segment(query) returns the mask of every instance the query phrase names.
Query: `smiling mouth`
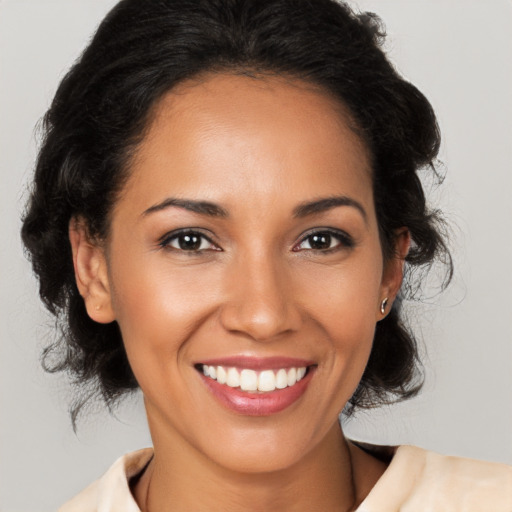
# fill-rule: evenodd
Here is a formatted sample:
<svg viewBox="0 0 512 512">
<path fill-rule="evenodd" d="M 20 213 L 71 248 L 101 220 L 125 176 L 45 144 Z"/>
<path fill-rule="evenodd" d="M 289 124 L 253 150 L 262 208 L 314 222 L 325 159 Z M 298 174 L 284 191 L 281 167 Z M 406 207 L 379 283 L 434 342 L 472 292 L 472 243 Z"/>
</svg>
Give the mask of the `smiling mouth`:
<svg viewBox="0 0 512 512">
<path fill-rule="evenodd" d="M 310 366 L 303 366 L 287 368 L 258 370 L 217 365 L 197 364 L 196 369 L 209 379 L 213 380 L 220 384 L 248 393 L 253 393 L 262 394 L 293 387 L 305 377 L 309 370 Z"/>
</svg>

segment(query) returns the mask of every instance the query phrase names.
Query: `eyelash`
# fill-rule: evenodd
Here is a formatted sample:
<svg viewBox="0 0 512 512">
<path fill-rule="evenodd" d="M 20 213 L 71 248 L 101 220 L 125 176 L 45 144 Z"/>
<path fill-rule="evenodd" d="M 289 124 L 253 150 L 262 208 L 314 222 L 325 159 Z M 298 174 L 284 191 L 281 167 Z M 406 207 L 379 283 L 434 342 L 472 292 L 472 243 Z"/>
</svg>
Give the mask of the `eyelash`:
<svg viewBox="0 0 512 512">
<path fill-rule="evenodd" d="M 305 250 L 310 250 L 319 253 L 331 253 L 344 248 L 353 248 L 355 244 L 353 238 L 345 232 L 326 228 L 322 229 L 316 229 L 302 236 L 300 242 L 293 247 L 293 252 L 299 252 Z M 185 229 L 166 234 L 158 243 L 161 248 L 174 250 L 192 255 L 202 253 L 206 251 L 222 251 L 210 238 L 200 231 L 191 229 Z M 316 236 L 326 236 L 339 242 L 334 247 L 320 248 L 315 249 L 311 244 L 311 239 Z M 179 246 L 180 237 L 188 237 L 199 239 L 199 246 L 195 248 L 185 249 L 181 246 L 177 247 L 172 247 L 172 242 L 177 241 Z M 310 248 L 302 249 L 299 247 L 309 240 Z M 201 248 L 205 241 L 213 247 Z"/>
<path fill-rule="evenodd" d="M 344 248 L 349 249 L 354 247 L 355 243 L 352 237 L 346 233 L 342 231 L 326 228 L 322 229 L 316 229 L 307 233 L 302 237 L 300 242 L 294 246 L 293 251 L 298 252 L 302 250 L 310 250 L 319 253 L 328 254 L 340 250 Z M 311 246 L 311 241 L 312 237 L 321 235 L 333 238 L 339 242 L 338 244 L 333 247 L 329 247 L 325 249 L 316 249 Z M 310 248 L 308 249 L 300 249 L 299 247 L 308 240 L 310 240 Z"/>
<path fill-rule="evenodd" d="M 159 242 L 158 245 L 163 248 L 178 251 L 192 255 L 201 253 L 207 250 L 220 251 L 221 249 L 217 247 L 208 236 L 198 230 L 188 229 L 183 229 L 166 234 Z M 187 237 L 187 236 L 200 239 L 199 244 L 200 242 L 199 248 L 193 249 L 184 249 L 181 247 L 174 247 L 171 245 L 173 241 L 179 241 L 180 237 Z M 201 247 L 205 241 L 215 248 L 201 248 Z"/>
</svg>

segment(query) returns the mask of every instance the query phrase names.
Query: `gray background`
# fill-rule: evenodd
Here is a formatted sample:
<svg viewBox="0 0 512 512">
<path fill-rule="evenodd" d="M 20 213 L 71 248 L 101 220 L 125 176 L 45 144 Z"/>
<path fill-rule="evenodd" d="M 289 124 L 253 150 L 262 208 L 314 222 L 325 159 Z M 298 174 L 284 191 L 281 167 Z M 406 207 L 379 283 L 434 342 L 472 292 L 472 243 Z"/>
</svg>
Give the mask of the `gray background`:
<svg viewBox="0 0 512 512">
<path fill-rule="evenodd" d="M 427 95 L 437 111 L 444 138 L 441 157 L 449 171 L 444 186 L 432 195 L 453 222 L 452 245 L 457 270 L 452 287 L 442 296 L 410 309 L 426 348 L 427 382 L 422 396 L 408 403 L 359 416 L 346 426 L 352 437 L 383 443 L 413 443 L 446 453 L 512 463 L 512 271 L 512 100 L 512 3 L 508 0 L 360 0 L 357 6 L 377 12 L 385 21 L 389 35 L 387 48 L 400 71 Z M 63 378 L 42 373 L 37 356 L 52 334 L 52 322 L 37 301 L 36 283 L 23 256 L 19 240 L 19 220 L 36 151 L 35 125 L 49 104 L 59 79 L 77 56 L 101 18 L 115 2 L 109 0 L 0 0 L 0 246 L 0 511 L 50 511 L 100 475 L 122 453 L 150 444 L 139 398 L 130 401 L 117 412 L 117 420 L 100 411 L 81 424 L 78 437 L 73 434 L 67 413 L 69 390 Z"/>
</svg>

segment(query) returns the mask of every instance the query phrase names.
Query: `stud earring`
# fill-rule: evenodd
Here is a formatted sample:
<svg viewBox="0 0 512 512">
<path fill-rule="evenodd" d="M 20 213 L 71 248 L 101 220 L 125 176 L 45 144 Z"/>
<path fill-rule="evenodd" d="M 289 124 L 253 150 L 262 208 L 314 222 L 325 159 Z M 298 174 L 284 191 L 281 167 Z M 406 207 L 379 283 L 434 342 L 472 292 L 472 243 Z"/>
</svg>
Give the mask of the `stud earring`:
<svg viewBox="0 0 512 512">
<path fill-rule="evenodd" d="M 96 305 L 95 308 L 96 311 L 99 311 L 101 309 L 101 305 Z"/>
<path fill-rule="evenodd" d="M 383 316 L 385 313 L 388 302 L 388 298 L 387 297 L 383 299 L 380 306 L 380 311 Z"/>
</svg>

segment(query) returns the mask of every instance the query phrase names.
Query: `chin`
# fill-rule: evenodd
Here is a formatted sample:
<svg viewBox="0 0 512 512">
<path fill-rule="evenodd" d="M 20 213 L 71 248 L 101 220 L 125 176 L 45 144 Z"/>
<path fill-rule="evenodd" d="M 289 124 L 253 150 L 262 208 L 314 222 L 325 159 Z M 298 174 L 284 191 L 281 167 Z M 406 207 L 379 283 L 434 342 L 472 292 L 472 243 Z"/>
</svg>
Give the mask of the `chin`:
<svg viewBox="0 0 512 512">
<path fill-rule="evenodd" d="M 279 472 L 299 465 L 324 440 L 329 437 L 329 430 L 342 434 L 336 417 L 335 422 L 336 428 L 331 428 L 327 425 L 319 431 L 304 423 L 304 430 L 298 430 L 296 421 L 292 422 L 292 426 L 280 422 L 278 417 L 268 418 L 254 418 L 250 419 L 250 428 L 239 427 L 231 429 L 225 429 L 221 435 L 214 435 L 215 443 L 208 439 L 208 444 L 198 448 L 213 462 L 229 471 L 250 474 Z"/>
</svg>

